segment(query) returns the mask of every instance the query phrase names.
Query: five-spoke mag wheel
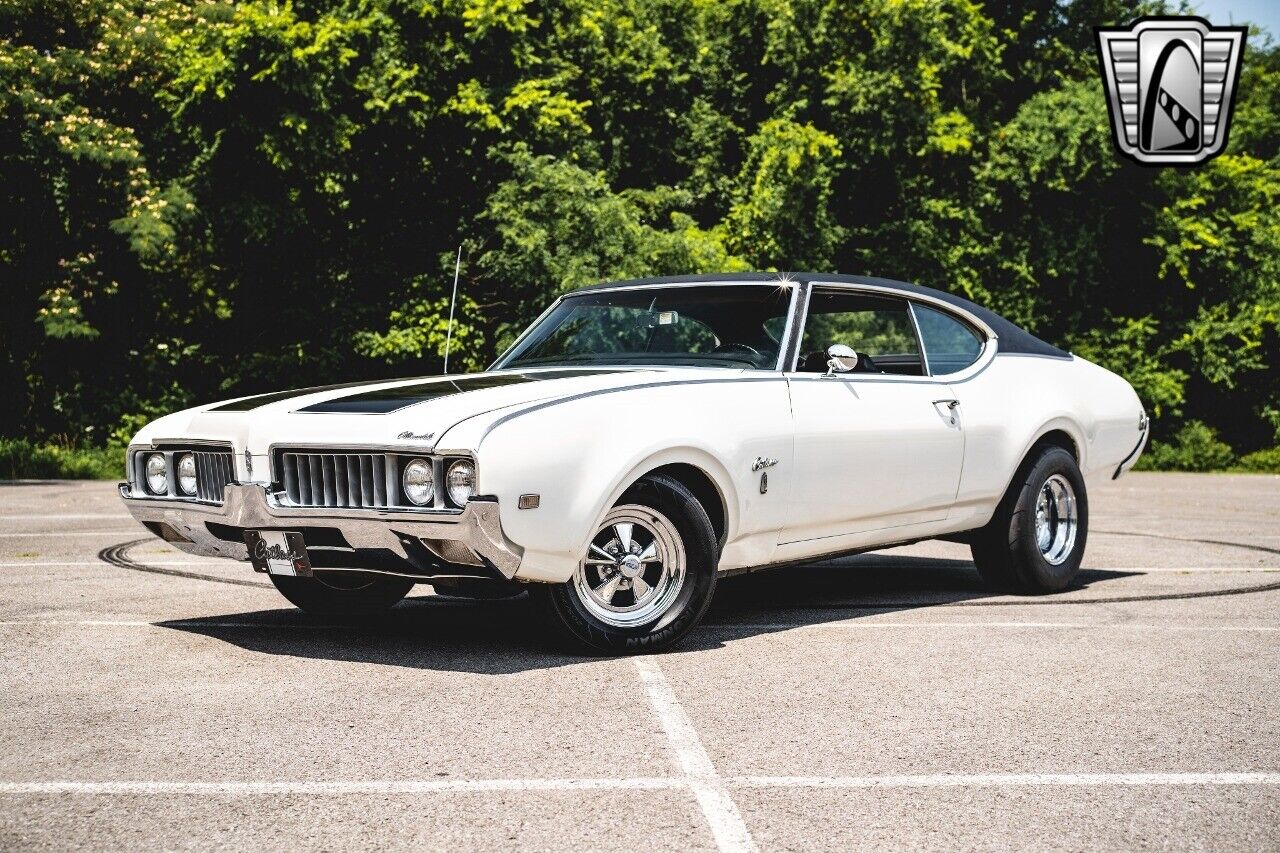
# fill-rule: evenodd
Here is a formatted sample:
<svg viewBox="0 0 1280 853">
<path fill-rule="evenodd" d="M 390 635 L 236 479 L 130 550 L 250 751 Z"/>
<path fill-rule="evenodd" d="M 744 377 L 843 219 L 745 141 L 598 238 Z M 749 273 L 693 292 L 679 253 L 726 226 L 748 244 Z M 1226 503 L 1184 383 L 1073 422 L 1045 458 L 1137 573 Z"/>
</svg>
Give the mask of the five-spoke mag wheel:
<svg viewBox="0 0 1280 853">
<path fill-rule="evenodd" d="M 644 477 L 628 489 L 602 519 L 569 581 L 562 584 L 532 584 L 528 590 L 536 605 L 542 608 L 562 638 L 578 649 L 605 653 L 660 650 L 678 641 L 696 625 L 709 606 L 715 587 L 720 545 L 705 509 L 685 485 L 673 478 L 657 472 Z"/>
<path fill-rule="evenodd" d="M 645 624 L 664 612 L 678 596 L 684 580 L 686 565 L 684 548 L 674 524 L 662 514 L 646 507 L 628 504 L 614 507 L 593 539 L 586 557 L 580 564 L 573 580 L 574 590 L 586 610 L 606 624 L 627 627 Z"/>
</svg>

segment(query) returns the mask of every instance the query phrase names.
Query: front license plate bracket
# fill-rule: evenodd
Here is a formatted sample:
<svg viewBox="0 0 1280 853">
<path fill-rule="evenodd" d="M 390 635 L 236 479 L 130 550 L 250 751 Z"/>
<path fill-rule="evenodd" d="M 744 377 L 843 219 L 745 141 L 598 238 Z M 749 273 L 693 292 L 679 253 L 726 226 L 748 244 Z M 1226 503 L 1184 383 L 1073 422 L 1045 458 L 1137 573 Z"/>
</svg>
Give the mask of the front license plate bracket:
<svg viewBox="0 0 1280 853">
<path fill-rule="evenodd" d="M 255 571 L 276 575 L 287 576 L 312 577 L 313 573 L 302 533 L 289 531 L 245 530 L 244 537 L 250 559 Z"/>
</svg>

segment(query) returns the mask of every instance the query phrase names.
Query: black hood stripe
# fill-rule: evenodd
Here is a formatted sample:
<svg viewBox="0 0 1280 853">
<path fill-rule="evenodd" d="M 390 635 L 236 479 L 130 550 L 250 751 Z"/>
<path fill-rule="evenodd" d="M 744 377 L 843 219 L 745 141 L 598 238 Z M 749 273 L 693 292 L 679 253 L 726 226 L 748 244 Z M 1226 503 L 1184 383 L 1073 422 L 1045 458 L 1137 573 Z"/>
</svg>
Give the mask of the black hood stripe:
<svg viewBox="0 0 1280 853">
<path fill-rule="evenodd" d="M 323 392 L 363 386 L 371 384 L 366 380 L 261 394 L 252 396 L 215 406 L 205 411 L 211 412 L 245 412 L 286 400 Z M 429 377 L 411 377 L 415 379 L 426 379 Z"/>
<path fill-rule="evenodd" d="M 512 373 L 476 374 L 447 378 L 440 378 L 412 385 L 375 389 L 360 393 L 317 403 L 295 410 L 304 413 L 349 414 L 386 414 L 420 403 L 464 392 L 502 387 L 536 381 L 607 374 L 621 372 L 616 370 L 569 369 L 529 373 Z"/>
</svg>

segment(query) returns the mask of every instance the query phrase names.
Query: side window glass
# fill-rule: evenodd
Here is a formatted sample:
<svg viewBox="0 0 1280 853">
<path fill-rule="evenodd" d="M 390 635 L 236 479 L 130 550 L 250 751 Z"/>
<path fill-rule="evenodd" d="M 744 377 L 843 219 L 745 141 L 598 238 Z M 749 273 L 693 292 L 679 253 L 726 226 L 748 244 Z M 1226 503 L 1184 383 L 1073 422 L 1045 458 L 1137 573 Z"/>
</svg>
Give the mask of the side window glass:
<svg viewBox="0 0 1280 853">
<path fill-rule="evenodd" d="M 822 372 L 826 371 L 826 349 L 833 344 L 845 344 L 859 354 L 859 364 L 856 372 L 923 375 L 923 363 L 906 300 L 846 291 L 815 290 L 810 298 L 801 348 L 801 359 L 797 370 L 803 372 Z"/>
<path fill-rule="evenodd" d="M 960 371 L 974 363 L 981 353 L 983 341 L 980 335 L 968 325 L 946 313 L 915 302 L 913 304 L 930 375 L 944 375 Z"/>
</svg>

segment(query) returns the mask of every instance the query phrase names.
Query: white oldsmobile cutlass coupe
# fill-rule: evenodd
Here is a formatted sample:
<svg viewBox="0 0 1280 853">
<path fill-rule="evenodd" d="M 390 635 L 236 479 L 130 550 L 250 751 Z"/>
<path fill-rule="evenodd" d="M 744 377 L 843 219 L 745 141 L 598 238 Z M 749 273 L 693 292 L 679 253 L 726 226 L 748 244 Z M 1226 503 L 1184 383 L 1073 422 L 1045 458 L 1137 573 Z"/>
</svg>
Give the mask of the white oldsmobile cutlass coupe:
<svg viewBox="0 0 1280 853">
<path fill-rule="evenodd" d="M 366 613 L 394 605 L 420 582 L 443 594 L 481 595 L 525 587 L 559 632 L 581 648 L 602 651 L 661 648 L 676 642 L 699 621 L 711 601 L 718 575 L 944 537 L 969 542 L 979 573 L 995 588 L 1032 594 L 1062 590 L 1079 571 L 1088 529 L 1087 482 L 1119 476 L 1136 462 L 1147 438 L 1148 418 L 1129 383 L 1099 366 L 1057 349 L 980 306 L 937 290 L 881 279 L 822 274 L 736 274 L 622 282 L 587 287 L 560 298 L 484 373 L 306 389 L 248 397 L 178 412 L 147 425 L 130 444 L 121 496 L 135 519 L 185 552 L 251 561 L 295 606 L 326 615 Z"/>
</svg>

